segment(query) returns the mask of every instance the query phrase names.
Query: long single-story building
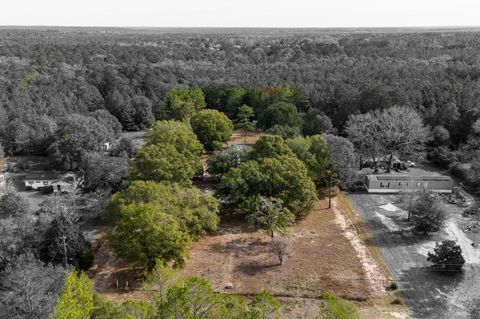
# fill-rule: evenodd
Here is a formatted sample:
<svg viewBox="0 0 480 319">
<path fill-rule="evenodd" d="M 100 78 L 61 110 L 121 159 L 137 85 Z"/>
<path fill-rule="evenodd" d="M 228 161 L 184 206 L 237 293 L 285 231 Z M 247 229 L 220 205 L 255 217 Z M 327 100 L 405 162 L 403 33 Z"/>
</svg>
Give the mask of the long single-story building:
<svg viewBox="0 0 480 319">
<path fill-rule="evenodd" d="M 452 193 L 453 181 L 449 176 L 436 176 L 432 175 L 420 176 L 386 174 L 384 175 L 365 175 L 365 185 L 368 193 L 389 193 L 410 192 L 422 189 L 434 192 L 443 193 Z"/>
<path fill-rule="evenodd" d="M 37 190 L 41 190 L 41 189 L 50 187 L 54 193 L 60 192 L 59 193 L 69 192 L 73 191 L 73 182 L 76 176 L 71 173 L 64 174 L 57 172 L 28 172 L 27 176 L 25 177 L 23 181 L 26 189 Z"/>
</svg>

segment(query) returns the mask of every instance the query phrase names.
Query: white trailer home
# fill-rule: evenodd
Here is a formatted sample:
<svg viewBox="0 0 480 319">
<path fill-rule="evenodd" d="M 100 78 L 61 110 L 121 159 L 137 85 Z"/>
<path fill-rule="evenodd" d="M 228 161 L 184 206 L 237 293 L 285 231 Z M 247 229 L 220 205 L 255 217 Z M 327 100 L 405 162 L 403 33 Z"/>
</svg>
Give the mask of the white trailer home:
<svg viewBox="0 0 480 319">
<path fill-rule="evenodd" d="M 434 192 L 443 193 L 452 193 L 453 181 L 449 176 L 432 176 L 434 175 L 422 176 L 399 175 L 393 174 L 386 174 L 384 175 L 369 175 L 365 176 L 365 186 L 368 193 L 395 193 L 413 191 L 423 189 Z"/>
</svg>

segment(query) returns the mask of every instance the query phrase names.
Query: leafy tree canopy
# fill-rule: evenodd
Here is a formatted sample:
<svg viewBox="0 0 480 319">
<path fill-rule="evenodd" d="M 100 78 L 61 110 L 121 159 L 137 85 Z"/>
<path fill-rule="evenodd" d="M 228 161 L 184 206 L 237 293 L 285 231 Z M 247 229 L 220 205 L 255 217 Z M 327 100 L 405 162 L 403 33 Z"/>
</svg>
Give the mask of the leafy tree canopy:
<svg viewBox="0 0 480 319">
<path fill-rule="evenodd" d="M 148 132 L 147 137 L 148 143 L 152 145 L 171 145 L 175 147 L 176 151 L 184 155 L 191 160 L 198 161 L 203 154 L 204 150 L 196 135 L 188 124 L 184 122 L 174 121 L 157 121 Z"/>
<path fill-rule="evenodd" d="M 183 265 L 189 243 L 188 235 L 183 232 L 177 218 L 163 211 L 159 205 L 154 203 L 149 204 L 129 205 L 122 208 L 120 217 L 116 224 L 116 229 L 108 237 L 108 242 L 118 256 L 132 262 L 135 262 L 143 265 L 150 271 L 159 259 L 166 263 L 172 261 L 181 266 Z"/>
<path fill-rule="evenodd" d="M 135 180 L 176 182 L 187 185 L 191 184 L 191 180 L 198 171 L 198 165 L 185 155 L 177 151 L 177 150 L 173 145 L 167 144 L 159 144 L 155 145 L 148 145 L 141 149 L 137 154 L 129 169 L 131 179 Z"/>
<path fill-rule="evenodd" d="M 286 141 L 286 143 L 299 159 L 303 161 L 308 169 L 309 174 L 317 186 L 324 186 L 328 184 L 328 179 L 332 169 L 332 160 L 329 146 L 327 143 L 324 135 L 316 135 L 308 137 L 297 137 Z"/>
<path fill-rule="evenodd" d="M 196 113 L 191 117 L 190 122 L 194 132 L 206 149 L 218 149 L 222 147 L 222 144 L 228 140 L 232 134 L 233 130 L 233 123 L 225 114 L 213 109 L 206 109 Z"/>
<path fill-rule="evenodd" d="M 256 160 L 263 158 L 269 158 L 286 155 L 287 156 L 294 156 L 294 153 L 292 151 L 280 136 L 270 135 L 262 135 L 258 140 L 254 146 L 250 155 L 251 159 Z"/>
<path fill-rule="evenodd" d="M 55 308 L 55 319 L 89 319 L 94 308 L 94 304 L 93 295 L 94 291 L 93 284 L 84 272 L 73 271 L 68 275 L 64 284 L 62 292 L 60 295 Z"/>
<path fill-rule="evenodd" d="M 177 88 L 179 89 L 174 89 L 169 92 L 166 97 L 161 112 L 161 119 L 173 119 L 180 120 L 188 118 L 196 112 L 200 110 L 205 108 L 205 97 L 202 90 L 199 88 Z"/>
<path fill-rule="evenodd" d="M 188 233 L 195 239 L 206 232 L 214 230 L 219 222 L 219 204 L 215 197 L 208 195 L 203 195 L 196 187 L 184 187 L 177 184 L 156 183 L 151 181 L 133 181 L 127 188 L 113 195 L 109 205 L 109 212 L 115 216 L 122 216 L 122 210 L 129 205 L 155 204 L 158 209 L 165 213 L 175 217 L 178 221 L 182 231 Z"/>
<path fill-rule="evenodd" d="M 259 125 L 265 129 L 267 129 L 275 125 L 283 125 L 293 127 L 300 127 L 302 122 L 301 117 L 295 105 L 290 103 L 283 102 L 279 102 L 268 106 L 268 107 L 259 122 Z"/>
<path fill-rule="evenodd" d="M 270 197 L 275 197 L 281 199 L 286 207 L 297 216 L 309 213 L 313 209 L 316 198 L 316 192 L 314 183 L 309 176 L 308 171 L 304 164 L 294 156 L 283 155 L 272 158 L 263 158 L 258 161 L 250 160 L 231 170 L 223 177 L 220 187 L 219 196 L 222 197 L 226 204 L 243 209 L 247 213 L 253 212 L 258 202 L 259 196 Z"/>
</svg>

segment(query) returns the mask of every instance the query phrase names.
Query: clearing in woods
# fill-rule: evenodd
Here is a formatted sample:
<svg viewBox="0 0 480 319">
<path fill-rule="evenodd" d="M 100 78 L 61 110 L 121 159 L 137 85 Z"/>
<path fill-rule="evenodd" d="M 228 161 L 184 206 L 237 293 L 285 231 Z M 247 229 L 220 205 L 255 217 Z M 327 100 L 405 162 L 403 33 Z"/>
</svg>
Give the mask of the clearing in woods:
<svg viewBox="0 0 480 319">
<path fill-rule="evenodd" d="M 315 210 L 289 229 L 291 242 L 291 248 L 281 267 L 269 247 L 270 239 L 265 232 L 249 227 L 242 216 L 231 216 L 223 218 L 216 232 L 210 234 L 192 245 L 186 267 L 180 272 L 186 276 L 200 276 L 209 280 L 217 291 L 246 295 L 251 295 L 264 289 L 268 290 L 284 304 L 284 318 L 317 318 L 322 293 L 333 292 L 342 297 L 355 301 L 359 307 L 362 318 L 409 318 L 405 306 L 390 304 L 395 299 L 401 299 L 398 292 L 390 292 L 385 288 L 392 282 L 392 278 L 377 248 L 366 244 L 368 235 L 358 215 L 352 208 L 343 194 L 339 194 L 333 201 L 332 209 L 328 209 L 328 198 L 322 198 L 317 202 Z M 96 290 L 115 300 L 120 301 L 130 298 L 142 299 L 146 297 L 141 291 L 141 269 L 135 269 L 132 265 L 116 259 L 105 244 L 102 238 L 106 228 L 94 232 L 93 236 L 96 249 L 95 264 L 89 272 L 90 277 L 94 280 Z M 245 144 L 242 132 L 236 131 L 228 145 Z M 254 144 L 260 134 L 249 134 L 247 144 Z M 129 290 L 124 289 L 127 281 Z"/>
</svg>

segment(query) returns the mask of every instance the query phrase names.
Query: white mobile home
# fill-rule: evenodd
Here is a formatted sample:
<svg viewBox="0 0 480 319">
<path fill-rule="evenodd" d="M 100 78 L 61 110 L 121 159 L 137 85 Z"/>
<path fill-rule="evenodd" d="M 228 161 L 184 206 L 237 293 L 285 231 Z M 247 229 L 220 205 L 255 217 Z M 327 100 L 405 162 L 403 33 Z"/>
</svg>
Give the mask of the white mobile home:
<svg viewBox="0 0 480 319">
<path fill-rule="evenodd" d="M 367 175 L 365 178 L 365 186 L 368 193 L 394 193 L 414 191 L 421 189 L 423 189 L 434 192 L 443 193 L 452 193 L 453 181 L 449 176 L 435 176 L 431 175 L 425 176 L 414 176 L 404 175 L 386 174 L 384 175 Z"/>
</svg>

